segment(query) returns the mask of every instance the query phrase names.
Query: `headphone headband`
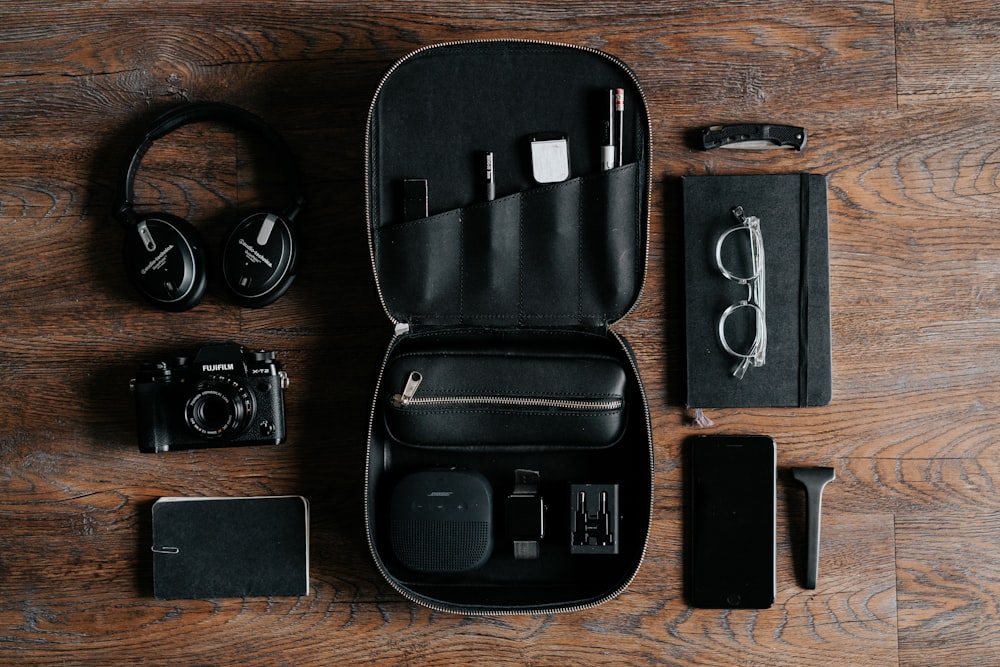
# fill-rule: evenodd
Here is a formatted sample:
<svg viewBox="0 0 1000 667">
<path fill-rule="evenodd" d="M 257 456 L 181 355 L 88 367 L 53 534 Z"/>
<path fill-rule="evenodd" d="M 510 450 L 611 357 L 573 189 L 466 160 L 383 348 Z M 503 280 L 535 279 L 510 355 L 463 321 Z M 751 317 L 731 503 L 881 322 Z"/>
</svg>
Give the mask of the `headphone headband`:
<svg viewBox="0 0 1000 667">
<path fill-rule="evenodd" d="M 118 187 L 112 210 L 112 215 L 126 226 L 136 218 L 133 210 L 135 178 L 143 158 L 154 142 L 181 127 L 196 122 L 216 121 L 258 134 L 276 148 L 282 162 L 282 169 L 291 182 L 293 194 L 291 200 L 283 212 L 286 218 L 293 221 L 304 201 L 296 166 L 291 151 L 280 135 L 261 119 L 248 111 L 232 105 L 213 102 L 203 102 L 183 105 L 169 110 L 155 119 L 151 127 L 140 140 L 133 151 Z"/>
</svg>

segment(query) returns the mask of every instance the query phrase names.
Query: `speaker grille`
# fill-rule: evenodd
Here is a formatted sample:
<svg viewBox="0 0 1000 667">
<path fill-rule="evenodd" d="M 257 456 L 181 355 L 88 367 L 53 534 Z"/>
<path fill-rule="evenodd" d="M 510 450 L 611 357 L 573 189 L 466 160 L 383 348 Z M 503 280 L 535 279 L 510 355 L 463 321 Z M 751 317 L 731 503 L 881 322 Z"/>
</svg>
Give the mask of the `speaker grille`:
<svg viewBox="0 0 1000 667">
<path fill-rule="evenodd" d="M 401 563 L 416 571 L 442 573 L 467 571 L 478 567 L 489 557 L 492 545 L 489 521 L 447 521 L 417 520 L 391 521 L 391 541 L 394 552 Z"/>
</svg>

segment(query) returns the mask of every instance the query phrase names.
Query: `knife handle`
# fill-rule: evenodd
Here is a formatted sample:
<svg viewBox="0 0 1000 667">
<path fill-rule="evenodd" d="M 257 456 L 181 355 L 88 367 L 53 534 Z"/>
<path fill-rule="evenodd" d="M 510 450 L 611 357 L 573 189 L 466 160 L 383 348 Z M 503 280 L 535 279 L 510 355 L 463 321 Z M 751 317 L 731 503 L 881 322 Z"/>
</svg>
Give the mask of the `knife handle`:
<svg viewBox="0 0 1000 667">
<path fill-rule="evenodd" d="M 733 124 L 735 125 L 713 126 L 702 130 L 702 142 L 704 150 L 745 142 L 757 142 L 764 141 L 779 147 L 787 146 L 800 150 L 804 148 L 806 141 L 805 128 L 787 125 L 765 124 Z"/>
</svg>

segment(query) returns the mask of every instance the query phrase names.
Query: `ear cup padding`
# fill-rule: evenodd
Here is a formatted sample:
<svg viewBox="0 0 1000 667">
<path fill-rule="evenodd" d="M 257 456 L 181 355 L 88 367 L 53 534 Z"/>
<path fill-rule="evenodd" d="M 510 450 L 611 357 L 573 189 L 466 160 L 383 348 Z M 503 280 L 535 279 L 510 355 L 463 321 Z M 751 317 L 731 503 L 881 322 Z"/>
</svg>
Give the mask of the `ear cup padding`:
<svg viewBox="0 0 1000 667">
<path fill-rule="evenodd" d="M 223 246 L 221 259 L 223 279 L 235 302 L 240 305 L 254 308 L 268 305 L 284 294 L 295 278 L 299 251 L 297 235 L 294 228 L 281 214 L 270 211 L 261 211 L 246 217 L 232 229 Z"/>
<path fill-rule="evenodd" d="M 205 245 L 200 235 L 186 220 L 164 213 L 156 213 L 142 218 L 127 228 L 123 251 L 124 262 L 128 278 L 143 296 L 159 307 L 173 311 L 183 311 L 193 307 L 199 303 L 205 292 L 207 284 Z"/>
</svg>

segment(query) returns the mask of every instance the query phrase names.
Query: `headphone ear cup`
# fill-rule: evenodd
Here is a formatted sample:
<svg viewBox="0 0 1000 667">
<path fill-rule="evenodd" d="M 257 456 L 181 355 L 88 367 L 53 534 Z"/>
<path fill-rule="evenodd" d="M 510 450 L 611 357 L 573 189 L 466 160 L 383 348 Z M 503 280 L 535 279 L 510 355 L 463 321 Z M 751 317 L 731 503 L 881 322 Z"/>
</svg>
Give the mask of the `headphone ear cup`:
<svg viewBox="0 0 1000 667">
<path fill-rule="evenodd" d="M 257 308 L 268 305 L 285 293 L 296 276 L 299 251 L 297 234 L 291 223 L 281 214 L 269 211 L 263 211 L 249 215 L 233 227 L 224 244 L 221 257 L 223 279 L 235 303 L 246 307 Z"/>
<path fill-rule="evenodd" d="M 157 213 L 142 218 L 127 228 L 123 251 L 125 270 L 130 281 L 145 298 L 158 307 L 171 311 L 182 311 L 190 309 L 200 302 L 206 290 L 207 280 L 205 245 L 199 233 L 184 219 L 166 213 Z"/>
</svg>

